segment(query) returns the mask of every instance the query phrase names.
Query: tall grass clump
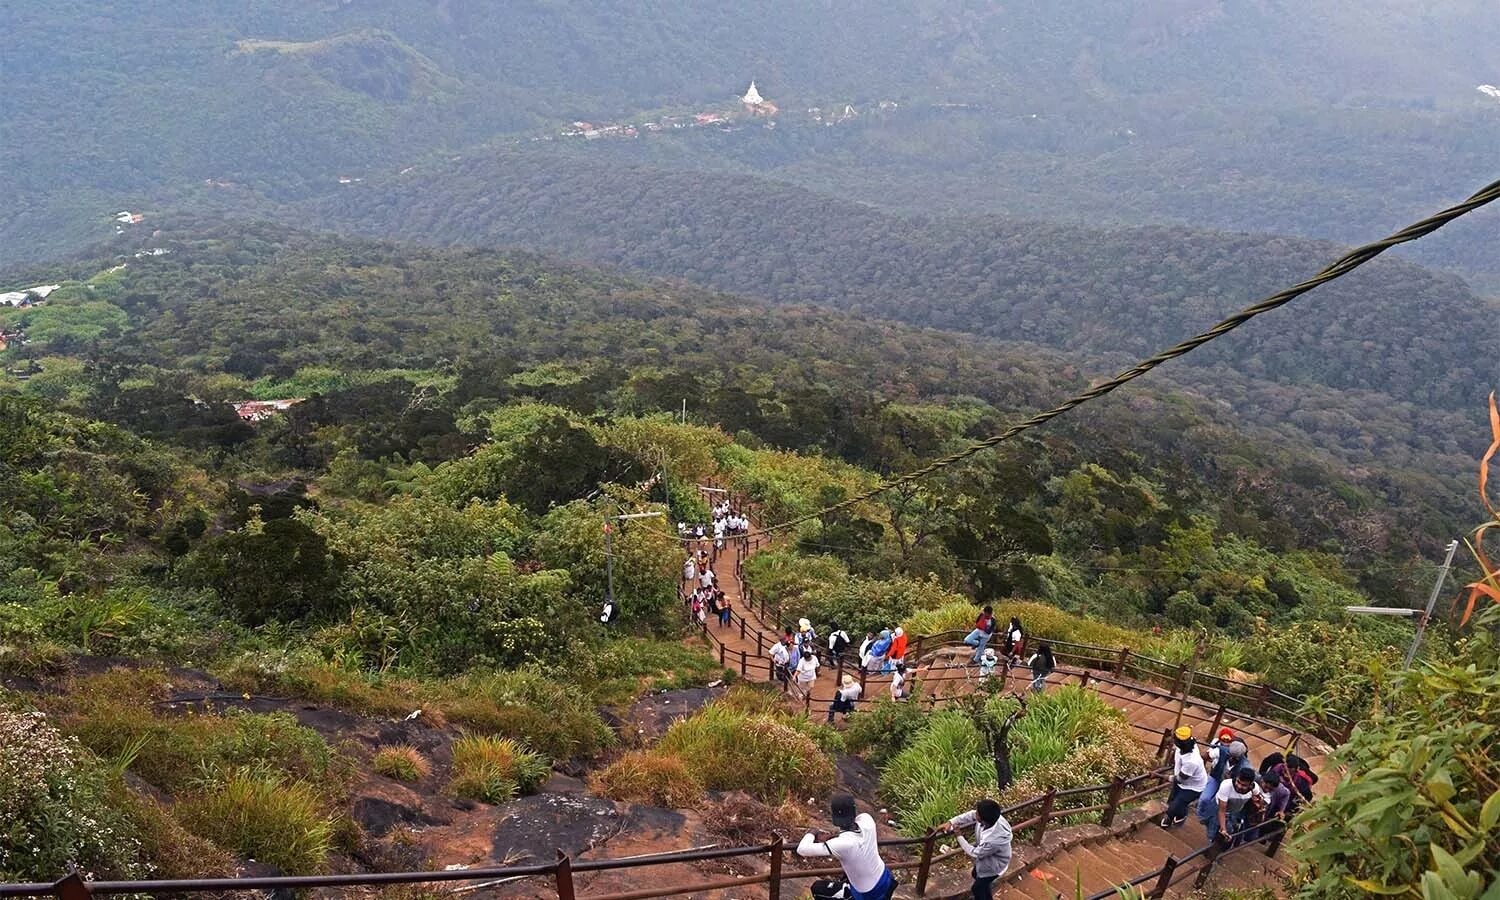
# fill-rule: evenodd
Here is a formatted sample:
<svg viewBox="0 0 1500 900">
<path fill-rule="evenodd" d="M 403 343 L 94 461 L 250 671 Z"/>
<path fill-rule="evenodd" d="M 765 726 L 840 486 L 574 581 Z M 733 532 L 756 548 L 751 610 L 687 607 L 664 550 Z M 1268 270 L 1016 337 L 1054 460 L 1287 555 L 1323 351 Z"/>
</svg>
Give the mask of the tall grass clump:
<svg viewBox="0 0 1500 900">
<path fill-rule="evenodd" d="M 402 782 L 416 782 L 430 774 L 431 768 L 430 764 L 424 755 L 414 747 L 402 744 L 385 746 L 378 749 L 372 760 L 372 769 L 379 774 Z"/>
<path fill-rule="evenodd" d="M 451 787 L 455 794 L 493 804 L 509 801 L 524 793 L 534 792 L 548 776 L 550 766 L 546 758 L 527 749 L 514 739 L 489 735 L 466 735 L 453 743 L 453 775 Z"/>
<path fill-rule="evenodd" d="M 292 874 L 318 873 L 325 867 L 335 833 L 335 824 L 318 789 L 306 782 L 286 780 L 272 773 L 241 769 L 210 789 L 182 799 L 175 808 L 179 817 L 193 832 L 229 849 Z"/>
<path fill-rule="evenodd" d="M 1131 777 L 1150 770 L 1154 761 L 1134 738 L 1124 714 L 1093 693 L 1076 686 L 1066 686 L 1030 700 L 1025 715 L 1018 719 L 1010 734 L 1011 763 L 1016 780 L 998 797 L 993 760 L 985 741 L 967 712 L 948 710 L 932 714 L 901 751 L 893 755 L 881 770 L 881 792 L 898 814 L 903 831 L 919 835 L 984 796 L 995 796 L 1004 804 L 1017 803 L 1054 789 L 1060 790 L 1106 783 L 1117 777 Z M 1004 718 L 1014 707 L 1014 700 L 997 696 L 988 702 L 985 715 Z"/>
<path fill-rule="evenodd" d="M 893 756 L 881 772 L 881 793 L 898 812 L 901 829 L 908 834 L 917 835 L 953 816 L 972 797 L 994 786 L 994 768 L 981 734 L 966 716 L 956 711 L 943 711 L 932 715 L 923 729 L 898 753 Z"/>
<path fill-rule="evenodd" d="M 598 794 L 619 801 L 644 803 L 678 809 L 691 807 L 703 799 L 705 787 L 699 775 L 678 755 L 656 751 L 630 751 L 590 777 L 591 788 Z"/>
<path fill-rule="evenodd" d="M 707 705 L 693 715 L 673 723 L 654 752 L 676 755 L 700 774 L 706 787 L 718 790 L 743 790 L 767 802 L 778 802 L 792 791 L 799 796 L 823 796 L 833 789 L 835 774 L 833 762 L 811 735 L 780 716 L 737 710 L 732 704 L 719 701 Z"/>
</svg>

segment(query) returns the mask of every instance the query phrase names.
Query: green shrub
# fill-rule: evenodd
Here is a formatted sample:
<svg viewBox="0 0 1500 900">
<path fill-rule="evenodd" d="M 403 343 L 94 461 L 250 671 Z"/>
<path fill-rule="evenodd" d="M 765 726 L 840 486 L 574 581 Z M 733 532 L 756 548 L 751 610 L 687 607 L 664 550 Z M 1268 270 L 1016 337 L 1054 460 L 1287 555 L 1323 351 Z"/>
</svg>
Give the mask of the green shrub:
<svg viewBox="0 0 1500 900">
<path fill-rule="evenodd" d="M 63 736 L 42 713 L 0 709 L 0 881 L 53 881 L 75 865 L 102 878 L 132 878 L 144 874 L 138 862 L 141 850 L 135 827 L 128 817 L 109 803 L 106 797 L 124 788 L 110 782 L 110 774 L 83 750 L 76 740 Z"/>
<path fill-rule="evenodd" d="M 618 801 L 639 802 L 679 809 L 693 806 L 704 798 L 704 784 L 694 769 L 678 755 L 654 750 L 628 752 L 590 777 L 590 786 L 598 794 Z"/>
<path fill-rule="evenodd" d="M 180 819 L 195 833 L 244 856 L 273 866 L 286 873 L 303 874 L 320 872 L 325 866 L 335 833 L 335 822 L 324 806 L 321 790 L 303 781 L 287 781 L 272 773 L 243 770 L 230 774 L 224 781 L 180 801 L 177 808 Z"/>
<path fill-rule="evenodd" d="M 523 741 L 529 746 L 553 759 L 590 758 L 615 742 L 615 734 L 605 723 L 587 694 L 568 684 L 560 682 L 533 668 L 514 671 L 472 675 L 439 684 L 431 691 L 449 719 L 481 732 L 501 735 Z"/>
<path fill-rule="evenodd" d="M 673 723 L 658 745 L 657 752 L 675 755 L 692 763 L 708 788 L 720 790 L 743 790 L 767 802 L 779 801 L 790 792 L 798 796 L 824 796 L 832 789 L 835 775 L 833 763 L 811 736 L 783 719 L 769 715 L 743 712 L 723 702 L 708 704 L 693 715 Z"/>
<path fill-rule="evenodd" d="M 379 774 L 404 782 L 416 782 L 430 774 L 431 768 L 425 756 L 415 748 L 409 745 L 392 745 L 379 748 L 372 759 L 372 769 Z"/>
<path fill-rule="evenodd" d="M 166 696 L 171 683 L 160 669 L 120 669 L 71 681 L 68 693 L 47 701 L 59 715 L 59 723 L 101 757 L 113 759 L 129 753 L 129 769 L 156 786 L 173 793 L 237 769 L 252 768 L 318 783 L 342 782 L 342 761 L 316 732 L 300 725 L 290 713 L 254 714 L 231 708 L 221 715 L 190 711 L 181 715 L 158 715 L 154 701 Z"/>
<path fill-rule="evenodd" d="M 1138 647 L 1145 638 L 1142 634 L 1112 625 L 1089 620 L 1042 603 L 1027 601 L 1000 601 L 993 604 L 995 617 L 1003 624 L 1013 616 L 1019 617 L 1026 632 L 1036 640 L 1053 640 L 1094 645 L 1109 648 Z M 946 604 L 936 608 L 917 611 L 903 621 L 902 625 L 910 636 L 932 634 L 949 631 L 970 631 L 980 607 L 971 602 L 963 601 Z"/>
<path fill-rule="evenodd" d="M 188 879 L 232 877 L 236 870 L 236 861 L 233 855 L 213 842 L 188 830 L 167 807 L 151 798 L 129 793 L 126 798 L 125 807 L 140 836 L 143 855 L 149 863 L 153 877 L 172 879 Z"/>
<path fill-rule="evenodd" d="M 581 660 L 577 673 L 580 681 L 593 684 L 593 692 L 597 701 L 603 703 L 629 703 L 643 692 L 705 686 L 730 674 L 706 650 L 677 642 L 626 636 L 609 641 Z"/>
<path fill-rule="evenodd" d="M 550 770 L 547 759 L 529 750 L 513 739 L 486 735 L 466 735 L 453 743 L 453 775 L 451 787 L 455 794 L 489 803 L 499 803 L 514 799 L 521 794 L 534 792 L 547 777 Z"/>
<path fill-rule="evenodd" d="M 928 715 L 919 704 L 881 699 L 861 704 L 856 713 L 848 718 L 848 724 L 843 733 L 848 752 L 861 754 L 877 767 L 881 766 L 907 746 L 911 739 L 925 726 Z"/>
<path fill-rule="evenodd" d="M 1018 719 L 1010 735 L 1011 761 L 1016 780 L 998 799 L 1004 804 L 1016 803 L 1053 789 L 1061 790 L 1109 782 L 1113 777 L 1130 777 L 1151 769 L 1152 761 L 1135 740 L 1122 713 L 1091 692 L 1069 685 L 1030 700 L 1026 714 Z M 881 769 L 881 792 L 897 811 L 903 831 L 916 835 L 948 818 L 983 796 L 996 794 L 995 768 L 986 743 L 967 713 L 956 709 L 932 714 L 924 726 Z M 997 696 L 988 701 L 986 715 L 1004 717 L 1015 707 L 1012 699 Z"/>
</svg>

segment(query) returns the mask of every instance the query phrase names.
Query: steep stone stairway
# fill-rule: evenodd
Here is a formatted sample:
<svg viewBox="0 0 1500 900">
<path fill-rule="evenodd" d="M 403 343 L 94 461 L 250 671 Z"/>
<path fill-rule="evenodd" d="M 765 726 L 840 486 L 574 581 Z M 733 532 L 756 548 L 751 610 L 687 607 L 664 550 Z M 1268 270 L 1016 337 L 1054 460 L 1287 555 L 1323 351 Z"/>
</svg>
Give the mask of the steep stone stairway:
<svg viewBox="0 0 1500 900">
<path fill-rule="evenodd" d="M 1073 898 L 1080 886 L 1086 898 L 1161 868 L 1169 855 L 1182 859 L 1206 844 L 1203 828 L 1194 819 L 1170 832 L 1155 824 L 1165 798 L 1148 799 L 1131 815 L 1131 823 L 1111 830 L 1083 829 L 1078 837 L 1034 847 L 1018 835 L 1015 860 L 1006 878 L 996 885 L 996 897 Z M 1318 768 L 1329 748 L 1288 726 L 1229 710 L 1190 696 L 1185 699 L 1151 686 L 1062 665 L 1049 680 L 1049 688 L 1066 683 L 1083 684 L 1124 712 L 1141 744 L 1154 752 L 1163 746 L 1164 737 L 1181 719 L 1203 739 L 1225 725 L 1248 743 L 1254 757 L 1293 747 Z M 711 619 L 702 630 L 725 666 L 752 681 L 770 680 L 769 648 L 789 622 L 771 621 L 773 612 L 748 601 L 740 565 L 752 550 L 732 540 L 713 566 L 733 610 L 728 626 Z M 969 662 L 972 650 L 959 643 L 923 647 L 908 669 L 916 689 L 910 701 L 939 704 L 976 689 L 979 673 Z M 1214 867 L 1210 884 L 1225 887 L 1275 887 L 1287 872 L 1283 865 L 1258 846 L 1227 856 Z M 787 702 L 820 716 L 837 689 L 839 669 L 824 665 L 808 699 L 790 691 Z M 952 861 L 935 865 L 925 896 L 967 896 L 967 869 Z M 863 680 L 866 701 L 888 695 L 889 675 L 861 675 L 851 668 L 843 670 Z M 1023 668 L 1008 672 L 1006 690 L 1022 694 L 1029 688 L 1030 673 Z M 1165 896 L 1191 896 L 1193 877 L 1173 884 Z M 899 896 L 915 896 L 909 872 Z"/>
</svg>

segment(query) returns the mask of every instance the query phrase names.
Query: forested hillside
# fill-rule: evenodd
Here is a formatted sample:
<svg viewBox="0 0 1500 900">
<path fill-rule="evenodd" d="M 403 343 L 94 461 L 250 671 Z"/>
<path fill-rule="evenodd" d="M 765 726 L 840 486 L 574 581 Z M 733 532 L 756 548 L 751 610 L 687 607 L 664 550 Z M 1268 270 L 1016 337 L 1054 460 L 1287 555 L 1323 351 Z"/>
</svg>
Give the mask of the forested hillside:
<svg viewBox="0 0 1500 900">
<path fill-rule="evenodd" d="M 1471 174 L 1462 159 L 1490 148 L 1500 104 L 1474 90 L 1500 68 L 1489 35 L 1500 28 L 1493 6 L 1459 0 L 1421 4 L 1335 0 L 1230 4 L 1207 0 L 1159 3 L 1088 0 L 1063 17 L 1042 0 L 1003 4 L 904 0 L 851 10 L 821 4 L 566 3 L 328 2 L 101 4 L 70 1 L 8 7 L 0 130 L 29 137 L 0 147 L 0 191 L 13 211 L 0 226 L 0 261 L 46 258 L 108 232 L 114 211 L 208 205 L 228 195 L 272 203 L 338 189 L 339 177 L 356 178 L 462 152 L 478 142 L 523 140 L 579 119 L 611 121 L 651 111 L 730 105 L 752 77 L 789 113 L 822 104 L 897 102 L 905 111 L 952 103 L 969 109 L 933 120 L 898 118 L 889 134 L 843 140 L 814 157 L 783 146 L 784 177 L 844 195 L 918 209 L 998 212 L 1071 221 L 1086 216 L 1121 222 L 1174 221 L 1349 239 L 1348 223 L 1421 204 Z M 744 151 L 714 145 L 698 164 L 732 166 Z M 1493 272 L 1484 256 L 1460 252 L 1434 258 Z M 1319 212 L 1277 208 L 1286 198 L 1320 197 Z M 652 148 L 696 157 L 705 148 Z"/>
<path fill-rule="evenodd" d="M 1082 362 L 1116 354 L 1140 356 L 1175 342 L 1251 301 L 1309 275 L 1338 254 L 1335 246 L 1302 240 L 1165 228 L 1096 229 L 980 218 L 956 220 L 897 216 L 760 180 L 588 163 L 563 165 L 528 154 L 499 153 L 412 174 L 320 204 L 321 221 L 339 227 L 430 241 L 528 246 L 782 301 L 820 304 L 858 313 L 1063 349 Z M 1450 408 L 1474 408 L 1492 376 L 1482 351 L 1496 336 L 1497 309 L 1457 280 L 1400 261 L 1380 261 L 1306 298 L 1295 315 L 1279 313 L 1192 356 L 1188 365 L 1226 365 L 1248 376 L 1288 384 L 1380 391 L 1397 399 Z"/>
<path fill-rule="evenodd" d="M 1086 382 L 1059 354 L 798 306 L 775 305 L 493 249 L 434 249 L 186 219 L 148 238 L 117 241 L 107 253 L 3 277 L 59 285 L 38 304 L 0 312 L 0 520 L 0 751 L 0 804 L 26 838 L 0 841 L 0 879 L 37 881 L 81 862 L 101 877 L 228 875 L 254 863 L 281 872 L 410 870 L 437 860 L 513 857 L 501 823 L 564 795 L 592 824 L 622 802 L 713 811 L 708 789 L 749 791 L 761 822 L 786 795 L 826 797 L 839 755 L 858 750 L 885 768 L 880 794 L 910 830 L 959 808 L 956 792 L 929 804 L 898 788 L 896 751 L 947 720 L 916 703 L 861 707 L 859 727 L 842 732 L 785 711 L 775 694 L 713 688 L 736 678 L 687 637 L 678 592 L 683 550 L 665 522 L 706 520 L 705 479 L 720 480 L 765 523 L 809 513 L 976 438 Z M 1275 434 L 1156 379 L 926 481 L 801 523 L 745 565 L 756 591 L 826 628 L 901 625 L 914 635 L 968 625 L 979 602 L 1022 615 L 1035 636 L 1115 643 L 1177 663 L 1245 674 L 1310 699 L 1307 715 L 1371 715 L 1410 630 L 1402 623 L 1346 615 L 1347 604 L 1412 604 L 1431 581 L 1430 554 L 1457 527 L 1431 482 L 1395 469 L 1338 465 L 1294 429 Z M 1077 727 L 1132 760 L 1141 754 L 1119 712 L 1073 686 L 1034 703 L 1033 710 L 1089 704 Z M 1017 763 L 1028 792 L 1097 783 L 1095 767 L 1068 765 L 1062 747 Z M 633 714 L 671 716 L 718 696 L 651 746 Z M 1468 651 L 1444 616 L 1423 650 L 1433 660 Z M 252 424 L 239 418 L 231 400 L 298 401 Z M 672 753 L 741 761 L 689 778 Z M 606 550 L 604 520 L 627 510 L 664 518 L 620 524 Z M 599 622 L 611 559 L 618 618 Z M 899 736 L 878 749 L 870 738 L 899 713 Z M 954 759 L 985 761 L 960 743 Z"/>
<path fill-rule="evenodd" d="M 432 250 L 338 240 L 270 227 L 217 226 L 190 222 L 157 238 L 166 255 L 75 263 L 50 275 L 78 278 L 39 307 L 2 314 L 25 328 L 31 343 L 9 353 L 8 369 L 24 378 L 21 391 L 201 451 L 223 452 L 251 440 L 250 432 L 216 402 L 252 397 L 327 395 L 288 414 L 291 429 L 265 449 L 280 466 L 328 466 L 345 444 L 320 438 L 323 425 L 338 424 L 358 454 L 376 461 L 394 454 L 434 463 L 460 455 L 484 434 L 481 413 L 488 404 L 526 398 L 577 410 L 672 411 L 685 399 L 692 417 L 777 447 L 827 453 L 879 471 L 901 470 L 964 435 L 987 434 L 1006 418 L 1055 400 L 1085 383 L 1086 370 L 1061 355 L 799 308 L 775 308 L 682 285 L 647 283 L 488 250 Z M 1328 540 L 1355 557 L 1383 594 L 1395 589 L 1404 557 L 1441 535 L 1460 484 L 1463 434 L 1438 432 L 1426 445 L 1399 448 L 1358 438 L 1434 420 L 1426 410 L 1340 408 L 1338 397 L 1313 392 L 1277 407 L 1275 397 L 1251 381 L 1229 382 L 1236 393 L 1204 400 L 1166 394 L 1167 383 L 1096 406 L 1088 415 L 1059 423 L 1081 459 L 1141 460 L 1204 482 L 1193 493 L 1273 547 L 1318 546 Z M 1264 420 L 1221 405 L 1226 398 L 1247 407 L 1269 404 Z M 1314 447 L 1325 439 L 1360 462 L 1341 462 Z M 1436 420 L 1458 433 L 1466 426 L 1456 417 Z"/>
</svg>

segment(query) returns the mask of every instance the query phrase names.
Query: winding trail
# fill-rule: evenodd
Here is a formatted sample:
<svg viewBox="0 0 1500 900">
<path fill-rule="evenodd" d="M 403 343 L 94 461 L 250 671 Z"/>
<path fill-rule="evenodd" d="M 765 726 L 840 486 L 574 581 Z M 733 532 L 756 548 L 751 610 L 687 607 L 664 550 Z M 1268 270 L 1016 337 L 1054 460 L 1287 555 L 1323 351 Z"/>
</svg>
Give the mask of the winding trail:
<svg viewBox="0 0 1500 900">
<path fill-rule="evenodd" d="M 1155 824 L 1165 798 L 1148 799 L 1125 825 L 1106 830 L 1094 825 L 1065 828 L 1038 847 L 1017 838 L 1015 859 L 1004 881 L 996 886 L 996 897 L 1072 898 L 1080 885 L 1086 897 L 1160 868 L 1169 855 L 1181 859 L 1206 843 L 1202 828 L 1195 820 L 1168 832 Z M 1329 747 L 1292 727 L 1227 709 L 1201 698 L 1180 695 L 1111 674 L 1060 665 L 1049 681 L 1050 688 L 1065 683 L 1082 684 L 1124 712 L 1139 743 L 1156 754 L 1180 718 L 1202 738 L 1226 725 L 1248 742 L 1254 758 L 1293 746 L 1319 770 L 1324 769 Z M 760 547 L 733 539 L 712 566 L 733 611 L 729 626 L 710 618 L 699 634 L 727 668 L 752 681 L 771 681 L 768 647 L 780 636 L 783 623 L 775 611 L 757 600 L 743 581 L 742 563 Z M 908 676 L 915 679 L 912 701 L 936 705 L 974 690 L 979 681 L 976 669 L 967 663 L 973 650 L 953 641 L 926 646 L 914 636 L 908 651 Z M 1213 869 L 1211 887 L 1278 887 L 1289 871 L 1282 859 L 1267 857 L 1259 846 L 1226 857 Z M 832 699 L 841 674 L 846 671 L 863 680 L 865 700 L 888 696 L 890 676 L 860 674 L 855 663 L 821 666 L 809 699 L 792 689 L 786 702 L 821 719 Z M 967 896 L 966 871 L 935 866 L 926 897 Z M 1007 690 L 1024 693 L 1030 685 L 1030 673 L 1022 667 L 1008 674 Z M 1166 896 L 1192 896 L 1194 886 L 1191 878 L 1171 886 Z M 908 877 L 898 896 L 916 896 Z"/>
</svg>

